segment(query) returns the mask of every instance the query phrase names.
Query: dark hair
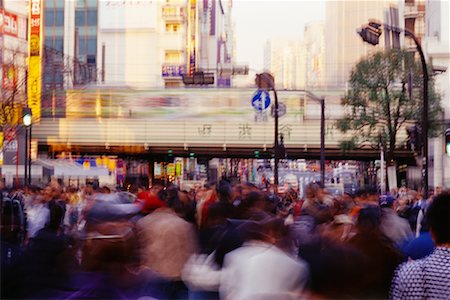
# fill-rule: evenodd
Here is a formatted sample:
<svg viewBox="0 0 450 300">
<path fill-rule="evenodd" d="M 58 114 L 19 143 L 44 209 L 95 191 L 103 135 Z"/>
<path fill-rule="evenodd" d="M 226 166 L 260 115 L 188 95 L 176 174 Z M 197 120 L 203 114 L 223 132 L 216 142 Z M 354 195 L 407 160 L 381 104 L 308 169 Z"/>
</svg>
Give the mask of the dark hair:
<svg viewBox="0 0 450 300">
<path fill-rule="evenodd" d="M 450 194 L 447 192 L 441 194 L 434 198 L 427 211 L 426 216 L 429 225 L 433 234 L 436 244 L 441 244 L 450 242 Z"/>
<path fill-rule="evenodd" d="M 361 231 L 370 231 L 375 230 L 379 227 L 381 219 L 381 212 L 379 207 L 377 206 L 370 206 L 363 208 L 360 210 L 357 222 L 357 228 Z"/>
</svg>

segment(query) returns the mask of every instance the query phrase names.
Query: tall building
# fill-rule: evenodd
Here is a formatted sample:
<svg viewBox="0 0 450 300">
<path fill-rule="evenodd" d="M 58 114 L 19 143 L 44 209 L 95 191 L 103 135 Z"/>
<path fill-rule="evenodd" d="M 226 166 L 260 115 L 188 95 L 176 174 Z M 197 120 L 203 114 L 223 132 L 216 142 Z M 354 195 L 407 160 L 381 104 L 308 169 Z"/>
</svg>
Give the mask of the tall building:
<svg viewBox="0 0 450 300">
<path fill-rule="evenodd" d="M 306 85 L 306 50 L 305 43 L 298 40 L 285 39 L 281 38 L 267 40 L 264 50 L 264 61 L 263 65 L 265 70 L 269 72 L 274 76 L 277 89 L 303 89 Z"/>
<path fill-rule="evenodd" d="M 97 58 L 97 28 L 98 0 L 73 1 L 69 0 L 47 0 L 42 2 L 42 51 L 42 77 L 41 112 L 43 117 L 64 117 L 66 110 L 66 89 L 81 84 L 95 82 L 97 78 L 96 64 Z"/>
<path fill-rule="evenodd" d="M 404 28 L 414 33 L 421 43 L 425 33 L 425 18 L 426 4 L 426 0 L 404 0 L 403 4 Z M 416 47 L 414 41 L 410 39 L 405 39 L 404 44 L 405 47 L 415 50 Z"/>
<path fill-rule="evenodd" d="M 424 19 L 425 23 L 422 42 L 428 65 L 433 67 L 433 75 L 436 87 L 441 96 L 441 104 L 443 108 L 442 120 L 445 127 L 444 129 L 450 128 L 450 27 L 449 18 L 450 6 L 448 1 L 436 1 L 428 0 L 419 4 L 425 5 Z M 430 187 L 443 187 L 450 188 L 450 153 L 445 153 L 445 135 L 441 135 L 429 141 L 429 163 L 430 167 L 429 171 L 430 183 Z M 422 6 L 420 12 L 424 12 Z M 422 32 L 419 30 L 418 35 Z"/>
<path fill-rule="evenodd" d="M 320 88 L 324 87 L 325 83 L 325 47 L 324 26 L 324 22 L 311 22 L 305 26 L 304 35 L 304 42 L 306 49 L 306 82 L 305 84 L 307 89 L 311 89 Z"/>
<path fill-rule="evenodd" d="M 384 49 L 383 42 L 376 46 L 369 45 L 359 37 L 357 31 L 363 24 L 367 24 L 369 19 L 376 19 L 383 21 L 385 17 L 385 11 L 392 5 L 398 4 L 398 1 L 388 0 L 379 0 L 375 1 L 371 0 L 339 0 L 335 1 L 326 1 L 326 19 L 325 26 L 326 53 L 325 57 L 326 83 L 329 88 L 345 88 L 349 78 L 352 69 L 359 60 L 371 53 Z"/>
<path fill-rule="evenodd" d="M 199 57 L 198 65 L 200 69 L 206 70 L 214 73 L 217 80 L 217 86 L 231 86 L 231 79 L 232 75 L 234 43 L 232 17 L 232 1 L 205 0 L 199 3 Z"/>
<path fill-rule="evenodd" d="M 101 1 L 99 5 L 99 35 L 98 52 L 101 58 L 97 64 L 102 73 L 100 82 L 109 85 L 125 85 L 162 86 L 181 82 L 179 75 L 185 62 L 183 55 L 186 28 L 184 24 L 186 8 L 185 1 Z"/>
<path fill-rule="evenodd" d="M 99 12 L 99 41 L 98 52 L 101 58 L 97 63 L 98 68 L 102 70 L 101 83 L 108 85 L 135 85 L 149 87 L 166 87 L 183 86 L 182 74 L 192 74 L 198 71 L 213 72 L 215 76 L 215 84 L 219 86 L 231 86 L 231 74 L 222 71 L 230 69 L 232 62 L 233 44 L 231 12 L 232 8 L 232 1 L 215 0 L 195 1 L 197 0 L 137 1 L 101 1 Z"/>
</svg>

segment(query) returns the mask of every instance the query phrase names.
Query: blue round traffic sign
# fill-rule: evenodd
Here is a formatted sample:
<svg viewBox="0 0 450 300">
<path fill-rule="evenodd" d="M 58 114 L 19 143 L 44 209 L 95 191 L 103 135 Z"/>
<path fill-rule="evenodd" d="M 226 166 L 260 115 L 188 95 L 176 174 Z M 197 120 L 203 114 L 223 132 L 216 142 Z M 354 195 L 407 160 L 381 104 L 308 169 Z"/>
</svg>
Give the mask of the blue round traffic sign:
<svg viewBox="0 0 450 300">
<path fill-rule="evenodd" d="M 271 102 L 269 93 L 267 91 L 263 90 L 257 90 L 252 99 L 252 106 L 258 111 L 264 111 L 268 109 L 270 105 Z"/>
</svg>

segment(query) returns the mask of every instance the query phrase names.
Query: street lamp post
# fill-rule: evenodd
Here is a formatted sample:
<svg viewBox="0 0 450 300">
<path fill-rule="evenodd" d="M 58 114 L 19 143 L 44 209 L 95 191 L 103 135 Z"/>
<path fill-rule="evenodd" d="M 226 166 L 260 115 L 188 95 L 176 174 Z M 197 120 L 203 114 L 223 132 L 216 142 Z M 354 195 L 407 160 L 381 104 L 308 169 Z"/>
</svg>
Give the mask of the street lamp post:
<svg viewBox="0 0 450 300">
<path fill-rule="evenodd" d="M 257 86 L 262 89 L 269 90 L 273 90 L 274 92 L 275 103 L 274 104 L 274 122 L 275 120 L 274 129 L 274 157 L 275 161 L 274 172 L 274 182 L 277 187 L 279 182 L 278 177 L 278 164 L 280 156 L 279 155 L 279 127 L 278 123 L 279 113 L 278 109 L 279 107 L 278 99 L 276 89 L 275 90 L 274 78 L 271 74 L 267 73 L 262 73 L 256 75 L 255 81 Z M 310 97 L 321 104 L 321 135 L 320 156 L 321 178 L 321 186 L 325 188 L 325 99 L 322 97 L 318 97 L 312 93 L 306 90 L 298 90 L 305 93 Z"/>
<path fill-rule="evenodd" d="M 24 171 L 24 185 L 29 184 L 27 185 L 31 184 L 31 134 L 32 116 L 32 112 L 30 108 L 26 107 L 27 108 L 23 108 L 22 112 L 23 116 L 23 124 L 25 127 L 25 150 Z"/>
<path fill-rule="evenodd" d="M 279 126 L 278 117 L 279 119 L 278 108 L 279 108 L 278 101 L 277 93 L 275 87 L 274 78 L 271 74 L 264 72 L 265 73 L 257 74 L 256 77 L 255 82 L 258 88 L 265 90 L 273 90 L 275 103 L 274 104 L 274 151 L 274 183 L 277 189 L 279 182 L 278 174 L 279 152 Z"/>
<path fill-rule="evenodd" d="M 360 30 L 358 32 L 364 41 L 376 46 L 379 42 L 379 37 L 381 34 L 381 26 L 392 29 L 398 32 L 404 31 L 406 37 L 410 37 L 415 42 L 417 50 L 419 53 L 421 61 L 423 74 L 423 99 L 422 122 L 422 133 L 423 143 L 422 141 L 423 148 L 422 181 L 423 195 L 426 199 L 428 196 L 428 111 L 429 107 L 428 90 L 428 86 L 429 76 L 425 58 L 420 42 L 417 38 L 414 33 L 407 29 L 395 28 L 389 25 L 374 20 L 370 20 L 369 24 L 365 26 Z"/>
</svg>

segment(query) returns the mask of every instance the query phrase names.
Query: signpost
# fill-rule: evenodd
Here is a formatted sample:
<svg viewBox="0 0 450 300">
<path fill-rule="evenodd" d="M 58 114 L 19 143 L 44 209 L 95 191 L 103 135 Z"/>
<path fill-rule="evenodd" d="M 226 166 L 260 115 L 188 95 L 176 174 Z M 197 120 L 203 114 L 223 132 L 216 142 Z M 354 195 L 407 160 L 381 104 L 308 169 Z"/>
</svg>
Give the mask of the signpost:
<svg viewBox="0 0 450 300">
<path fill-rule="evenodd" d="M 262 112 L 268 109 L 270 105 L 271 101 L 268 91 L 258 89 L 252 98 L 252 105 L 255 109 L 256 111 L 261 112 Z"/>
</svg>

